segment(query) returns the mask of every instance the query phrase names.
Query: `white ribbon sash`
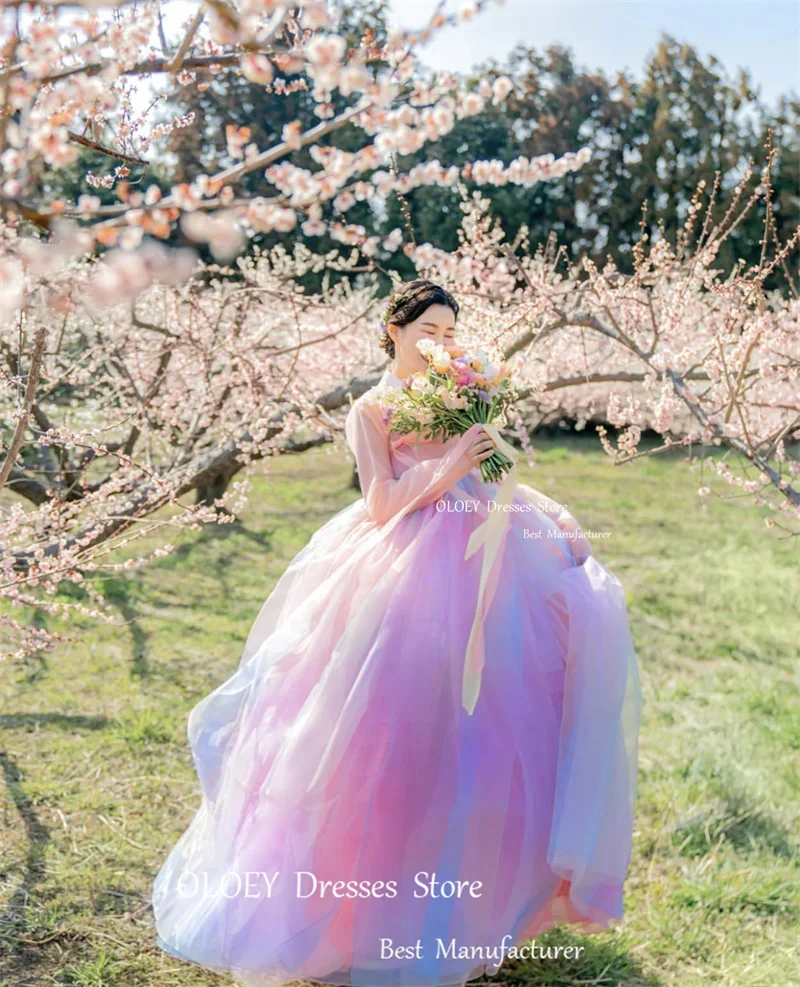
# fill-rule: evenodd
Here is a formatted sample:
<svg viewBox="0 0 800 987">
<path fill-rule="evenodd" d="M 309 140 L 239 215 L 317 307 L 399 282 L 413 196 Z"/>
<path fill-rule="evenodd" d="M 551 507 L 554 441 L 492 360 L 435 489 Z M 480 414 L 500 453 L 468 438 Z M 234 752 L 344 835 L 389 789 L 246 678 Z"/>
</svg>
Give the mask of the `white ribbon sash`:
<svg viewBox="0 0 800 987">
<path fill-rule="evenodd" d="M 517 483 L 517 451 L 502 438 L 496 426 L 490 423 L 483 423 L 484 428 L 494 441 L 498 449 L 514 463 L 502 480 L 496 493 L 494 504 L 485 522 L 473 531 L 468 541 L 464 556 L 465 560 L 469 558 L 483 545 L 484 553 L 478 589 L 475 613 L 466 649 L 462 685 L 462 706 L 471 716 L 478 698 L 484 661 L 484 650 L 482 630 L 485 609 L 490 606 L 494 588 L 494 583 L 488 598 L 484 599 L 489 576 L 499 549 L 505 529 L 509 521 L 508 512 L 502 507 L 511 504 Z"/>
</svg>

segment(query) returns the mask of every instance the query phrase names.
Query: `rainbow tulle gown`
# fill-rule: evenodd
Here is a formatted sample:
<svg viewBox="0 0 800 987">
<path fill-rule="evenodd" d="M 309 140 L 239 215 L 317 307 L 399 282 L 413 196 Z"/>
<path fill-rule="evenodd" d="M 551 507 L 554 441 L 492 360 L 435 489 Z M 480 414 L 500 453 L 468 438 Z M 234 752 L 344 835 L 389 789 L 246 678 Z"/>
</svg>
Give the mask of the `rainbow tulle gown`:
<svg viewBox="0 0 800 987">
<path fill-rule="evenodd" d="M 518 483 L 482 619 L 483 667 L 478 698 L 471 713 L 461 704 L 465 649 L 476 606 L 480 552 L 463 559 L 470 532 L 485 521 L 494 490 L 465 457 L 465 437 L 418 442 L 386 432 L 373 390 L 352 403 L 345 432 L 356 459 L 363 495 L 323 525 L 293 560 L 256 616 L 237 671 L 192 709 L 187 730 L 203 796 L 200 809 L 161 867 L 152 890 L 158 945 L 173 956 L 219 970 L 252 987 L 308 980 L 368 987 L 456 986 L 502 965 L 501 944 L 523 944 L 554 924 L 567 923 L 586 933 L 601 931 L 623 916 L 623 885 L 630 859 L 642 693 L 621 583 L 592 556 L 579 565 L 560 533 L 564 521 L 542 507 L 537 491 Z M 387 370 L 377 387 L 381 392 L 404 385 Z"/>
</svg>

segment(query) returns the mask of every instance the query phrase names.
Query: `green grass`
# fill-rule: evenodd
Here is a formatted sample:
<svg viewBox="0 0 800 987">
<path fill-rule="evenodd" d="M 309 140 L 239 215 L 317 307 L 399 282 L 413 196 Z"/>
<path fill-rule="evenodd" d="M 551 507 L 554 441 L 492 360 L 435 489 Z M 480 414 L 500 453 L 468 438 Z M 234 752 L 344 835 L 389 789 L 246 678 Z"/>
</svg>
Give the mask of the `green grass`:
<svg viewBox="0 0 800 987">
<path fill-rule="evenodd" d="M 584 938 L 563 927 L 538 938 L 537 945 L 584 944 L 582 959 L 506 963 L 495 982 L 518 985 L 610 985 L 614 987 L 789 987 L 800 983 L 800 857 L 800 706 L 797 677 L 798 544 L 765 527 L 760 512 L 740 501 L 696 496 L 702 480 L 675 457 L 657 456 L 615 469 L 590 435 L 537 442 L 537 467 L 521 467 L 521 479 L 572 509 L 585 528 L 611 535 L 594 543 L 597 555 L 625 585 L 644 692 L 635 841 L 622 925 L 610 932 Z M 239 522 L 183 535 L 176 553 L 145 569 L 114 576 L 104 587 L 120 617 L 115 627 L 78 618 L 60 628 L 83 638 L 35 661 L 0 668 L 3 791 L 0 810 L 0 981 L 22 987 L 176 987 L 230 983 L 228 979 L 167 957 L 155 945 L 149 897 L 152 878 L 200 802 L 186 737 L 186 719 L 192 706 L 234 671 L 257 610 L 289 562 L 317 528 L 356 497 L 345 453 L 324 449 L 270 463 L 270 476 L 256 478 L 249 506 Z"/>
</svg>

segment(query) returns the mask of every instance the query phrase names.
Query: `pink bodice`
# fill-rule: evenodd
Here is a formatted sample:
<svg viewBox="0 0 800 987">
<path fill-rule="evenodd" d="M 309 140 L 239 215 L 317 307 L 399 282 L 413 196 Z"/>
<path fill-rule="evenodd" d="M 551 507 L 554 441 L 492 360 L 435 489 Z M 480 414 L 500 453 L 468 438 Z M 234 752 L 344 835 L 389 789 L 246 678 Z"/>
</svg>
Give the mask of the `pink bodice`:
<svg viewBox="0 0 800 987">
<path fill-rule="evenodd" d="M 446 441 L 422 439 L 412 435 L 391 435 L 383 423 L 380 408 L 371 401 L 378 393 L 403 387 L 405 383 L 386 369 L 378 384 L 354 402 L 345 421 L 345 435 L 356 460 L 362 493 L 369 518 L 380 524 L 435 502 L 470 473 L 470 497 L 493 499 L 493 486 L 482 483 L 479 468 L 471 463 L 465 454 L 479 426 L 475 425 L 462 435 L 452 437 Z M 535 504 L 540 513 L 547 516 L 563 531 L 577 535 L 579 541 L 570 543 L 580 558 L 591 554 L 591 547 L 574 516 L 566 509 L 549 501 L 541 492 L 526 484 L 517 483 L 515 498 Z"/>
<path fill-rule="evenodd" d="M 354 402 L 345 422 L 345 433 L 349 445 L 355 455 L 363 497 L 370 517 L 378 523 L 384 523 L 401 511 L 407 512 L 437 501 L 474 467 L 465 453 L 473 438 L 474 429 L 446 440 L 424 440 L 414 436 L 390 436 L 381 418 L 381 409 L 370 401 L 378 391 L 403 387 L 402 382 L 386 370 L 379 384 Z"/>
</svg>

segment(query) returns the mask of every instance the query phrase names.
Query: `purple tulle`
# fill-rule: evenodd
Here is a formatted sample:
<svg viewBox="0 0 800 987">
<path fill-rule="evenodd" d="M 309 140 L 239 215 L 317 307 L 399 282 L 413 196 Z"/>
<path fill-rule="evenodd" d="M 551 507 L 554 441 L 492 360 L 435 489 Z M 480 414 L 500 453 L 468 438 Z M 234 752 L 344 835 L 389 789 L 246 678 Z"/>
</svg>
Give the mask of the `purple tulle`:
<svg viewBox="0 0 800 987">
<path fill-rule="evenodd" d="M 305 979 L 362 987 L 445 987 L 499 969 L 501 944 L 522 943 L 561 921 L 590 934 L 623 917 L 623 884 L 631 855 L 641 691 L 621 583 L 593 557 L 578 565 L 554 520 L 536 507 L 535 490 L 520 483 L 502 545 L 492 600 L 483 625 L 486 658 L 479 697 L 472 716 L 461 707 L 463 659 L 477 593 L 480 553 L 463 560 L 468 536 L 483 519 L 492 492 L 473 469 L 437 500 L 407 513 L 396 525 L 375 523 L 361 497 L 322 526 L 293 560 L 263 606 L 251 629 L 238 669 L 192 710 L 187 731 L 202 792 L 202 805 L 159 871 L 152 891 L 159 946 L 177 957 L 230 973 L 244 986 L 271 987 Z M 392 449 L 391 466 L 398 476 L 424 456 L 425 443 Z M 442 883 L 463 881 L 461 895 L 422 894 L 424 874 Z"/>
</svg>

